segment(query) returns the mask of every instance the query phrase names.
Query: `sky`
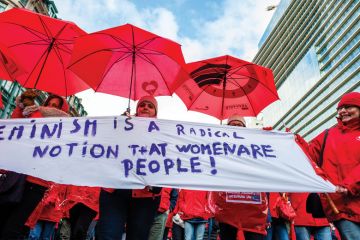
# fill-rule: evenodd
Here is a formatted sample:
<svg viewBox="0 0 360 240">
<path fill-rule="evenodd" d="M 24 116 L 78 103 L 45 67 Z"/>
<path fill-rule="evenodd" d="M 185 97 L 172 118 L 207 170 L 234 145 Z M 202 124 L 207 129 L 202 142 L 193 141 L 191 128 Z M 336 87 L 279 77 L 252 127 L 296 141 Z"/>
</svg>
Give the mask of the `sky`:
<svg viewBox="0 0 360 240">
<path fill-rule="evenodd" d="M 164 37 L 168 38 L 181 44 L 184 57 L 186 62 L 198 61 L 203 59 L 225 55 L 231 55 L 251 62 L 258 49 L 258 43 L 270 20 L 274 11 L 266 11 L 266 7 L 270 5 L 277 5 L 280 0 L 135 0 L 131 1 L 125 0 L 55 0 L 59 18 L 74 22 L 80 27 L 89 33 L 129 23 Z M 128 99 L 87 90 L 76 95 L 80 98 L 89 116 L 109 116 L 118 115 L 124 112 L 127 106 Z M 188 111 L 185 106 L 175 94 L 173 97 L 158 97 L 159 107 L 158 118 L 186 121 L 210 123 L 219 123 L 219 120 L 204 114 Z M 132 102 L 132 109 L 135 109 L 135 102 Z"/>
</svg>

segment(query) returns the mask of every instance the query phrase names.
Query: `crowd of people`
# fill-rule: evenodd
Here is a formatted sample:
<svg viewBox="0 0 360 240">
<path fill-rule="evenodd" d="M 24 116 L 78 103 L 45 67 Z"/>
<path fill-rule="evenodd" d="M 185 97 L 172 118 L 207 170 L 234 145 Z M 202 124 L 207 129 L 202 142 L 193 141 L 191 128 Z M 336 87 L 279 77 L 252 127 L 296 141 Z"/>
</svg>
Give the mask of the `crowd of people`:
<svg viewBox="0 0 360 240">
<path fill-rule="evenodd" d="M 289 239 L 304 240 L 360 240 L 360 92 L 353 92 L 343 95 L 337 107 L 337 124 L 321 133 L 308 143 L 297 134 L 296 139 L 303 149 L 336 187 L 336 192 L 327 194 L 305 193 L 257 193 L 213 192 L 197 190 L 175 189 L 148 186 L 140 190 L 69 186 L 46 181 L 32 176 L 23 176 L 24 188 L 21 198 L 7 201 L 2 199 L 0 194 L 0 239 L 48 239 L 147 240 L 198 240 L 207 239 L 236 240 L 285 240 Z M 35 92 L 27 91 L 16 100 L 16 107 L 11 118 L 70 117 L 66 100 L 60 96 L 50 95 L 42 106 L 37 106 L 34 101 Z M 135 117 L 157 118 L 158 104 L 154 96 L 146 96 L 138 100 Z M 246 122 L 242 116 L 236 114 L 228 118 L 228 126 L 246 127 Z M 238 200 L 243 196 L 249 196 L 251 201 L 246 202 Z M 12 172 L 0 170 L 2 178 Z M 318 205 L 312 208 L 318 199 Z"/>
</svg>

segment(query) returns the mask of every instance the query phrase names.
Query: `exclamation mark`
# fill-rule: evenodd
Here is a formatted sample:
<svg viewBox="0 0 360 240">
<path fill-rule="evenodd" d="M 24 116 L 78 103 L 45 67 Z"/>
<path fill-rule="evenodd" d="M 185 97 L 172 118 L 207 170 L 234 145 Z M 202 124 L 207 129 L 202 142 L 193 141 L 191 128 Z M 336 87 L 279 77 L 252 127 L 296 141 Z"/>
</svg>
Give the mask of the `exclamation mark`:
<svg viewBox="0 0 360 240">
<path fill-rule="evenodd" d="M 217 168 L 216 170 L 215 165 L 216 165 L 214 157 L 210 156 L 210 164 L 212 168 L 215 168 L 211 170 L 211 174 L 216 175 L 217 171 Z"/>
<path fill-rule="evenodd" d="M 115 130 L 117 127 L 117 117 L 115 117 L 113 122 L 113 126 Z"/>
</svg>

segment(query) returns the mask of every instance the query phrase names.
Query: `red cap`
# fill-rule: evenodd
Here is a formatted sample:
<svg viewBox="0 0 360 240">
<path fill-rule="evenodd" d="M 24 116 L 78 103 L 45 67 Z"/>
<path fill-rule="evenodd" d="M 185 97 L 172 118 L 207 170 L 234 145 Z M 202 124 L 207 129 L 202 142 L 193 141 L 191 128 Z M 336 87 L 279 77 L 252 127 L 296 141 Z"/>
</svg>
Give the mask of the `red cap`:
<svg viewBox="0 0 360 240">
<path fill-rule="evenodd" d="M 349 105 L 356 106 L 360 108 L 360 93 L 358 92 L 349 92 L 351 93 L 344 94 L 341 99 L 337 106 L 338 108 L 343 106 L 345 105 Z"/>
</svg>

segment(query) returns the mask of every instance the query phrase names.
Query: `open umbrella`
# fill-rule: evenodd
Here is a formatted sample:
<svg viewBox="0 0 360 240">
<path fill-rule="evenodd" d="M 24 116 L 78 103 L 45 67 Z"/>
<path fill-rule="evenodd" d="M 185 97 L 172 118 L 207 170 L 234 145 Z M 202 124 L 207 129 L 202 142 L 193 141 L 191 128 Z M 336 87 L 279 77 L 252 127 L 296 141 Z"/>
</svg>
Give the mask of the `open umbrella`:
<svg viewBox="0 0 360 240">
<path fill-rule="evenodd" d="M 128 112 L 129 111 L 130 99 L 136 100 L 145 95 L 163 96 L 172 94 L 170 87 L 177 78 L 184 79 L 189 77 L 181 67 L 185 64 L 180 45 L 168 39 L 161 37 L 130 24 L 126 24 L 121 26 L 100 31 L 76 39 L 75 45 L 71 62 L 69 68 L 86 82 L 96 91 L 129 98 Z"/>
<path fill-rule="evenodd" d="M 5 80 L 14 80 L 20 75 L 25 73 L 25 72 L 18 62 L 15 57 L 8 48 L 1 44 L 0 45 L 0 79 Z"/>
<path fill-rule="evenodd" d="M 34 88 L 64 96 L 68 96 L 89 88 L 86 84 L 74 74 L 66 69 L 67 65 L 70 60 L 72 51 L 74 38 L 87 34 L 73 23 L 56 19 L 29 11 L 24 9 L 15 8 L 0 13 L 0 42 L 10 49 L 13 54 L 21 63 L 27 73 L 17 77 L 16 79 L 23 87 L 30 88 Z"/>
<path fill-rule="evenodd" d="M 245 116 L 255 116 L 268 105 L 278 99 L 279 99 L 274 82 L 272 71 L 264 67 L 226 55 L 224 56 L 203 60 L 196 62 L 188 63 L 185 67 L 190 74 L 191 78 L 184 81 L 177 81 L 173 86 L 175 92 L 182 100 L 190 111 L 191 110 L 204 113 L 222 120 L 227 118 L 231 115 L 236 113 Z"/>
</svg>

